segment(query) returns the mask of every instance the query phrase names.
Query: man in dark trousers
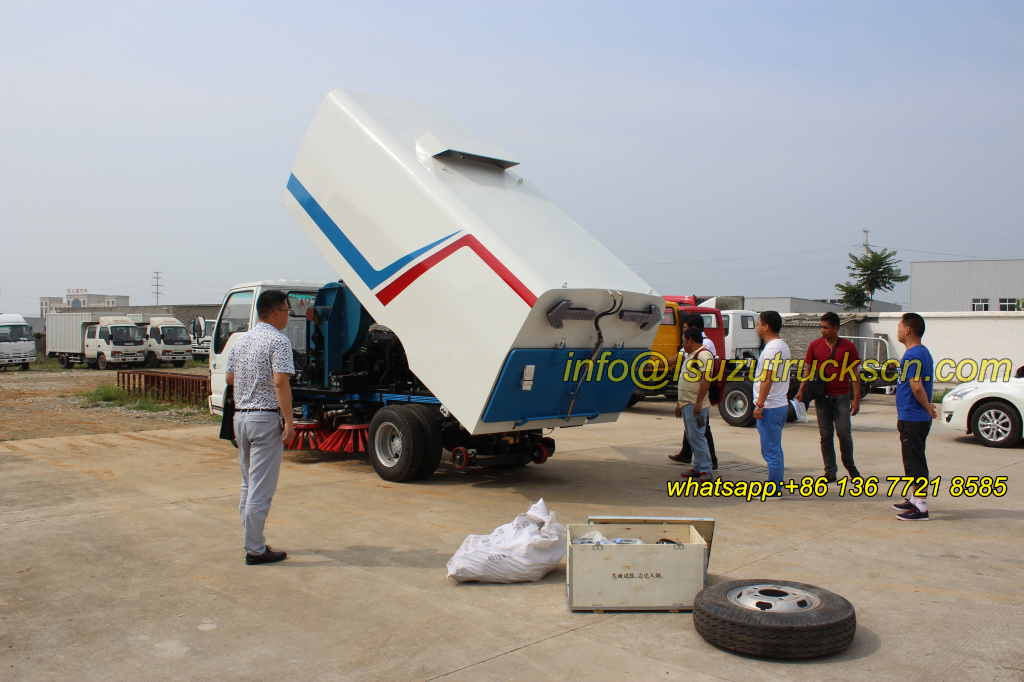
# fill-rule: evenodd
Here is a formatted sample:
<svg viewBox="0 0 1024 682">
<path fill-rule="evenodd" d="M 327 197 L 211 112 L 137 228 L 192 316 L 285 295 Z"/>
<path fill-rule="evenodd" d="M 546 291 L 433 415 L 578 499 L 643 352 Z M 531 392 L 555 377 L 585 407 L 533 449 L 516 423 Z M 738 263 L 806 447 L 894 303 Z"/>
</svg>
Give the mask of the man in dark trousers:
<svg viewBox="0 0 1024 682">
<path fill-rule="evenodd" d="M 235 406 L 234 431 L 238 443 L 240 468 L 242 477 L 240 511 L 245 537 L 245 564 L 250 565 L 278 562 L 287 557 L 285 552 L 272 550 L 265 542 L 264 528 L 276 488 L 283 454 L 283 445 L 295 436 L 289 379 L 294 372 L 291 342 L 281 331 L 287 326 L 290 312 L 286 293 L 278 290 L 266 290 L 255 303 L 260 322 L 242 336 L 229 352 L 226 369 L 226 380 L 233 388 Z"/>
<path fill-rule="evenodd" d="M 813 379 L 823 379 L 822 392 L 814 397 L 826 481 L 835 482 L 837 477 L 837 469 L 834 434 L 838 436 L 842 463 L 850 477 L 860 477 L 854 458 L 851 418 L 860 411 L 860 383 L 857 369 L 860 359 L 853 343 L 839 336 L 840 318 L 835 312 L 826 312 L 820 319 L 821 338 L 811 341 L 806 354 L 804 372 L 814 371 Z M 796 395 L 796 401 L 802 401 L 811 381 L 802 383 Z M 853 387 L 851 400 L 851 377 Z"/>
<path fill-rule="evenodd" d="M 928 481 L 929 471 L 925 453 L 926 440 L 937 411 L 931 400 L 934 371 L 933 359 L 929 351 L 921 342 L 925 329 L 924 319 L 916 313 L 904 313 L 897 329 L 897 338 L 906 348 L 901 360 L 900 374 L 896 389 L 897 425 L 900 437 L 905 476 Z M 926 501 L 927 485 L 915 486 L 913 496 L 891 506 L 899 512 L 897 519 L 912 521 L 928 521 L 929 517 Z"/>
<path fill-rule="evenodd" d="M 694 313 L 689 315 L 682 320 L 683 333 L 690 328 L 695 328 L 701 333 L 702 344 L 713 356 L 717 356 L 717 351 L 713 342 L 704 331 L 704 321 L 702 316 Z M 693 458 L 691 445 L 684 435 L 681 452 L 667 456 L 674 462 L 685 464 L 691 464 Z M 705 423 L 704 435 L 710 454 L 712 470 L 718 470 L 718 462 L 713 437 L 710 426 L 710 418 Z M 670 370 L 674 369 L 674 362 L 670 362 Z M 679 350 L 683 352 L 683 347 Z"/>
</svg>

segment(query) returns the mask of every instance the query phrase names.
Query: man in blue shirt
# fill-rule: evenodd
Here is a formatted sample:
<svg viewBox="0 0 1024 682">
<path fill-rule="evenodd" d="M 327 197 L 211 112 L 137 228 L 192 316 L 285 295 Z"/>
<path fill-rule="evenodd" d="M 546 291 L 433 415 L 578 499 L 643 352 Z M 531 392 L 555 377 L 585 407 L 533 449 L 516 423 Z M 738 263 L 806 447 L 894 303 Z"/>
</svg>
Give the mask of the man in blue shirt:
<svg viewBox="0 0 1024 682">
<path fill-rule="evenodd" d="M 926 497 L 929 472 L 925 454 L 925 445 L 932 421 L 936 415 L 936 408 L 931 399 L 934 372 L 932 355 L 920 341 L 925 331 L 925 323 L 922 317 L 915 313 L 905 313 L 897 328 L 897 339 L 906 346 L 901 363 L 901 369 L 896 391 L 897 414 L 905 476 L 915 478 L 912 497 L 892 506 L 901 513 L 896 516 L 899 520 L 920 521 L 929 521 Z M 923 479 L 925 484 L 918 486 L 918 479 Z"/>
</svg>

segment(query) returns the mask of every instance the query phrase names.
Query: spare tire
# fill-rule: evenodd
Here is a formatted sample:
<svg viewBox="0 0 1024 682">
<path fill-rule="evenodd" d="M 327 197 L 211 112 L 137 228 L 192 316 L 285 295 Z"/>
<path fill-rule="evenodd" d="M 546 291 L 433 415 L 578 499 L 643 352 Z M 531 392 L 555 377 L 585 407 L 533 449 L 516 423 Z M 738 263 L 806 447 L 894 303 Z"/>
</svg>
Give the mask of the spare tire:
<svg viewBox="0 0 1024 682">
<path fill-rule="evenodd" d="M 854 608 L 848 600 L 825 589 L 797 582 L 762 579 L 750 579 L 724 582 L 708 587 L 696 596 L 693 612 L 695 630 L 710 644 L 739 653 L 775 658 L 809 658 L 838 652 L 848 647 L 852 641 L 856 630 L 856 617 Z"/>
</svg>

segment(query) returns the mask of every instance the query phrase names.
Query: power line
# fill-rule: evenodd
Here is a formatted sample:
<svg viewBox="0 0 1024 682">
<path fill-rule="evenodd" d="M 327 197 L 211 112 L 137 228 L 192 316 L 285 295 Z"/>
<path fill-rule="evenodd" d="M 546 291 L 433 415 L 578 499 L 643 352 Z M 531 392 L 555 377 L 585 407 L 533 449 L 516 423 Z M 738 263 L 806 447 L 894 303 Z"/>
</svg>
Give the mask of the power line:
<svg viewBox="0 0 1024 682">
<path fill-rule="evenodd" d="M 742 260 L 771 258 L 792 255 L 800 255 L 812 253 L 818 253 L 850 248 L 851 245 L 842 245 L 819 249 L 800 251 L 791 251 L 775 254 L 760 254 L 749 256 L 730 258 L 716 259 L 702 258 L 692 261 L 684 261 L 653 263 L 642 263 L 626 264 L 630 267 L 643 267 L 661 265 L 684 265 L 696 262 L 704 263 L 727 262 Z M 858 243 L 851 246 L 860 246 Z"/>
</svg>

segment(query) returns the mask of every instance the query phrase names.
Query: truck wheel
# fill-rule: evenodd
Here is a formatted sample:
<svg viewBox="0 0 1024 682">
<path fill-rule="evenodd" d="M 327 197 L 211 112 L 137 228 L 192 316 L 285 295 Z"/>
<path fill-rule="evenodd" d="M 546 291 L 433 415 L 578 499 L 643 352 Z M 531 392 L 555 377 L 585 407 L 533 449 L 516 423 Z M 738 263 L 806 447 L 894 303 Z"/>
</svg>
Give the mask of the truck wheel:
<svg viewBox="0 0 1024 682">
<path fill-rule="evenodd" d="M 415 478 L 421 480 L 429 478 L 437 469 L 443 456 L 442 437 L 442 431 L 437 412 L 427 405 L 414 403 L 407 406 L 409 413 L 420 423 L 425 435 L 423 443 L 423 461 L 420 469 Z"/>
<path fill-rule="evenodd" d="M 644 399 L 646 396 L 644 392 L 640 390 L 635 390 L 629 400 L 627 404 L 627 409 L 632 407 Z"/>
<path fill-rule="evenodd" d="M 30 364 L 26 362 L 21 365 L 22 372 L 23 371 L 29 371 L 30 369 Z"/>
<path fill-rule="evenodd" d="M 372 464 L 375 470 L 382 479 L 395 482 L 402 482 L 414 479 L 422 465 L 425 436 L 418 420 L 410 413 L 392 406 L 379 409 L 371 421 L 368 437 L 368 447 Z"/>
<path fill-rule="evenodd" d="M 146 360 L 145 365 L 151 368 L 158 368 L 160 365 L 160 361 L 154 352 L 149 352 L 146 356 Z"/>
<path fill-rule="evenodd" d="M 60 353 L 57 358 L 59 367 L 62 369 L 68 369 L 73 365 L 71 364 L 67 355 L 68 354 Z"/>
<path fill-rule="evenodd" d="M 985 446 L 1005 448 L 1014 446 L 1021 439 L 1022 427 L 1021 416 L 1011 407 L 1000 401 L 987 401 L 975 407 L 970 422 L 971 430 L 976 440 Z"/>
<path fill-rule="evenodd" d="M 739 653 L 757 656 L 792 659 L 816 657 L 841 651 L 851 645 L 856 629 L 855 607 L 844 598 L 825 589 L 797 582 L 756 579 L 726 581 L 705 589 L 697 595 L 693 609 L 693 620 L 696 631 L 710 644 Z"/>
<path fill-rule="evenodd" d="M 172 366 L 178 368 L 183 368 L 187 361 L 181 360 L 178 361 L 174 361 L 172 362 Z"/>
<path fill-rule="evenodd" d="M 100 370 L 106 370 L 108 367 L 108 363 L 106 358 L 104 354 L 100 353 L 97 357 L 96 368 Z"/>
<path fill-rule="evenodd" d="M 724 394 L 719 405 L 719 412 L 725 422 L 733 426 L 748 426 L 754 423 L 753 411 L 752 384 L 744 383 L 727 383 Z"/>
</svg>

